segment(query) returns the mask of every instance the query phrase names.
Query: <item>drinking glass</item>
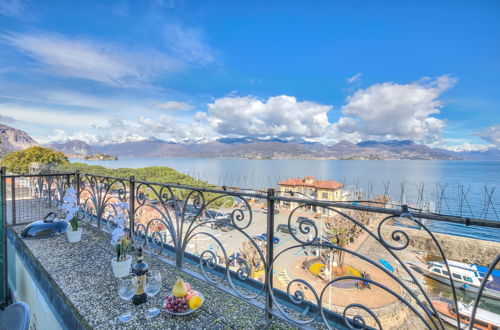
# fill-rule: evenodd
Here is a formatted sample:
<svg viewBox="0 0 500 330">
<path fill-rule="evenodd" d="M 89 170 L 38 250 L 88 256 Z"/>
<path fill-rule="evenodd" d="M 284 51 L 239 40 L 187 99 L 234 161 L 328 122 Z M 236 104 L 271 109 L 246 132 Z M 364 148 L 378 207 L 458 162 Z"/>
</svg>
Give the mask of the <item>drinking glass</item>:
<svg viewBox="0 0 500 330">
<path fill-rule="evenodd" d="M 136 292 L 138 285 L 138 281 L 136 275 L 131 273 L 119 279 L 118 286 L 118 290 L 119 296 L 123 299 L 127 301 L 132 299 Z M 119 316 L 118 318 L 120 322 L 130 322 L 133 318 L 133 313 L 129 311 Z"/>
<path fill-rule="evenodd" d="M 161 287 L 161 273 L 157 270 L 150 270 L 146 273 L 144 290 L 147 295 L 152 298 L 158 293 Z M 150 318 L 154 317 L 160 313 L 160 309 L 156 307 L 146 309 L 146 318 Z"/>
</svg>

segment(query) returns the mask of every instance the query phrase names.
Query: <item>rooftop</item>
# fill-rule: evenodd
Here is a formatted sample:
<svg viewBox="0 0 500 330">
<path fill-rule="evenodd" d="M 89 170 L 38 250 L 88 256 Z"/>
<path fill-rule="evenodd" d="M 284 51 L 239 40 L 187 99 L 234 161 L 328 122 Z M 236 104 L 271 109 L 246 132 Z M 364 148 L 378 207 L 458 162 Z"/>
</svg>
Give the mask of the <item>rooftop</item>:
<svg viewBox="0 0 500 330">
<path fill-rule="evenodd" d="M 312 176 L 307 176 L 303 178 L 291 178 L 278 183 L 279 185 L 296 186 L 311 187 L 321 189 L 334 190 L 342 188 L 344 184 L 331 180 L 317 180 Z"/>
</svg>

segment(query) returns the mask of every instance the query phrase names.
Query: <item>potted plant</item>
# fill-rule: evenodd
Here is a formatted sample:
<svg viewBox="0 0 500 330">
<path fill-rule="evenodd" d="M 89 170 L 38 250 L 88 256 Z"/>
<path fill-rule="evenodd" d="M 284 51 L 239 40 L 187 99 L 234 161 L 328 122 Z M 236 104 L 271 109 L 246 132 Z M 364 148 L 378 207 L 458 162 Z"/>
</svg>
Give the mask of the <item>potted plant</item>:
<svg viewBox="0 0 500 330">
<path fill-rule="evenodd" d="M 131 244 L 131 242 L 125 235 L 115 244 L 117 256 L 112 259 L 112 267 L 113 273 L 116 278 L 120 278 L 125 276 L 130 273 L 130 269 L 132 261 L 132 257 L 127 254 Z"/>
<path fill-rule="evenodd" d="M 70 226 L 69 230 L 67 232 L 68 241 L 71 243 L 79 242 L 81 239 L 82 234 L 83 230 L 79 225 L 79 218 L 75 215 L 69 220 Z"/>
<path fill-rule="evenodd" d="M 72 243 L 79 242 L 81 238 L 83 230 L 79 225 L 79 220 L 78 213 L 80 209 L 77 204 L 76 190 L 72 187 L 69 187 L 64 195 L 63 200 L 62 209 L 67 211 L 65 219 L 69 222 L 70 226 L 67 232 L 68 241 Z"/>
<path fill-rule="evenodd" d="M 131 242 L 128 238 L 125 231 L 125 224 L 124 213 L 127 208 L 126 203 L 122 202 L 115 205 L 115 209 L 117 214 L 116 219 L 117 227 L 113 230 L 111 243 L 115 247 L 117 255 L 111 261 L 113 273 L 115 277 L 120 278 L 125 276 L 129 274 L 132 261 L 132 257 L 127 254 L 131 246 Z"/>
</svg>

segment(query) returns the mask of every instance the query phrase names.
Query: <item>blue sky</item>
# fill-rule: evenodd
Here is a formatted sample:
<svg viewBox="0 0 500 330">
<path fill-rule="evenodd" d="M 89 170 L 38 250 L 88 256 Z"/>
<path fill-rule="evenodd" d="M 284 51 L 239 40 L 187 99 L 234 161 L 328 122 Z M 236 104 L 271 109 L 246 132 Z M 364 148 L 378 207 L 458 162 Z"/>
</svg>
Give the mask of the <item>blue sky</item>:
<svg viewBox="0 0 500 330">
<path fill-rule="evenodd" d="M 222 136 L 301 138 L 330 144 L 345 139 L 355 142 L 368 139 L 410 139 L 431 145 L 452 148 L 477 149 L 500 146 L 500 1 L 315 1 L 254 1 L 243 3 L 231 1 L 87 1 L 83 2 L 0 0 L 0 121 L 25 130 L 41 142 L 77 139 L 98 143 L 155 137 L 169 140 L 212 139 Z"/>
</svg>

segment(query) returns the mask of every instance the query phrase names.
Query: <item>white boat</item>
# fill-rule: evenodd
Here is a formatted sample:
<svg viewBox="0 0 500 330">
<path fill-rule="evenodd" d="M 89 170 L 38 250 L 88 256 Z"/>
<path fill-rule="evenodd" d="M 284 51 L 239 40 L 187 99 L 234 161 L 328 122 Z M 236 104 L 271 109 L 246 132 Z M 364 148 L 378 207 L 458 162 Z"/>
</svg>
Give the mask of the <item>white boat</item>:
<svg viewBox="0 0 500 330">
<path fill-rule="evenodd" d="M 460 283 L 476 287 L 480 287 L 481 284 L 484 279 L 483 275 L 486 274 L 479 273 L 475 265 L 471 265 L 461 262 L 450 260 L 448 262 L 452 277 L 454 281 Z M 427 271 L 432 274 L 436 275 L 437 277 L 444 278 L 449 281 L 449 277 L 448 270 L 445 263 L 437 262 L 429 262 L 427 265 Z M 493 277 L 490 275 L 486 281 L 492 281 Z"/>
<path fill-rule="evenodd" d="M 473 325 L 473 329 L 496 330 L 500 329 L 500 315 L 495 313 L 478 308 L 475 315 Z M 442 320 L 454 326 L 457 324 L 457 310 L 452 303 L 436 300 L 432 300 L 431 302 L 438 313 Z M 470 324 L 473 306 L 458 302 L 458 313 L 461 325 L 461 329 L 467 329 Z"/>
<path fill-rule="evenodd" d="M 449 260 L 448 263 L 453 281 L 456 288 L 471 292 L 476 294 L 484 279 L 485 274 L 478 271 L 476 266 L 457 261 Z M 445 284 L 450 285 L 449 273 L 445 263 L 433 261 L 434 262 L 428 262 L 425 268 L 415 265 L 424 275 Z M 500 278 L 490 275 L 486 280 L 487 282 L 482 295 L 494 299 L 500 300 Z"/>
</svg>

